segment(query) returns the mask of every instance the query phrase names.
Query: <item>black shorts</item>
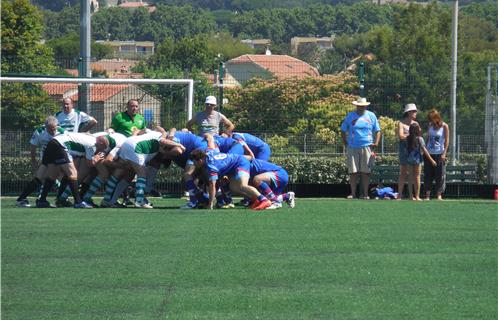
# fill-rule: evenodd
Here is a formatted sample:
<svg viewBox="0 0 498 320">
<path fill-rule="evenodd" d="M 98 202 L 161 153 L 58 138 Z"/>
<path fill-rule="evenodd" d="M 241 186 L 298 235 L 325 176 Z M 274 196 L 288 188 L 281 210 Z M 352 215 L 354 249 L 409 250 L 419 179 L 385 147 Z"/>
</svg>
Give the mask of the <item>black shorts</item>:
<svg viewBox="0 0 498 320">
<path fill-rule="evenodd" d="M 71 163 L 71 159 L 68 154 L 64 147 L 56 140 L 51 140 L 47 145 L 42 160 L 42 164 L 46 165 L 51 164 L 60 165 L 64 164 Z"/>
</svg>

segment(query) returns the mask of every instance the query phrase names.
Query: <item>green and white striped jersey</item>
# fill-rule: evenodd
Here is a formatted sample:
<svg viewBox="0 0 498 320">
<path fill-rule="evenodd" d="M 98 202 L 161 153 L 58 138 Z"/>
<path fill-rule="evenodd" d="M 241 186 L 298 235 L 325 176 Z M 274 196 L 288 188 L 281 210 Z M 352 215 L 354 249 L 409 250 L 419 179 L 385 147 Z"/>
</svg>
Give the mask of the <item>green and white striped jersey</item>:
<svg viewBox="0 0 498 320">
<path fill-rule="evenodd" d="M 84 156 L 91 161 L 96 151 L 96 137 L 88 134 L 82 133 L 73 133 L 71 132 L 66 134 L 55 137 L 53 138 L 56 140 L 64 147 L 66 148 L 68 153 L 72 156 Z"/>
<path fill-rule="evenodd" d="M 53 136 L 47 132 L 45 126 L 41 126 L 37 128 L 36 129 L 33 133 L 30 140 L 30 144 L 39 148 L 40 148 L 40 160 L 43 156 L 43 152 L 45 151 L 46 146 L 50 140 L 51 140 L 55 137 Z M 58 126 L 55 135 L 56 136 L 66 133 L 64 129 Z"/>
<path fill-rule="evenodd" d="M 60 126 L 69 132 L 78 132 L 81 125 L 84 124 L 93 119 L 93 118 L 84 112 L 74 109 L 68 114 L 61 112 L 56 113 L 55 117 L 56 117 Z"/>
</svg>

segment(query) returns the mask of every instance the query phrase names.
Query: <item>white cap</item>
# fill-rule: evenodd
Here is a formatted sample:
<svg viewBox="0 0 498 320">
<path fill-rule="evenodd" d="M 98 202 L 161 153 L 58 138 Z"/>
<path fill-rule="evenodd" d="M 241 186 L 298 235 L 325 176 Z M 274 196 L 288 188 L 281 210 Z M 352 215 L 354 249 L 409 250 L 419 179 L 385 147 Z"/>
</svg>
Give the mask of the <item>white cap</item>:
<svg viewBox="0 0 498 320">
<path fill-rule="evenodd" d="M 356 100 L 358 101 L 353 101 L 352 104 L 358 106 L 366 106 L 370 105 L 370 101 L 369 103 L 366 99 L 367 98 L 361 97 Z"/>
<path fill-rule="evenodd" d="M 412 111 L 417 111 L 417 108 L 415 104 L 413 103 L 408 103 L 410 104 L 406 104 L 404 108 L 404 112 L 402 113 L 406 113 Z"/>
<path fill-rule="evenodd" d="M 215 96 L 207 96 L 205 102 L 205 104 L 217 105 L 217 100 Z"/>
</svg>

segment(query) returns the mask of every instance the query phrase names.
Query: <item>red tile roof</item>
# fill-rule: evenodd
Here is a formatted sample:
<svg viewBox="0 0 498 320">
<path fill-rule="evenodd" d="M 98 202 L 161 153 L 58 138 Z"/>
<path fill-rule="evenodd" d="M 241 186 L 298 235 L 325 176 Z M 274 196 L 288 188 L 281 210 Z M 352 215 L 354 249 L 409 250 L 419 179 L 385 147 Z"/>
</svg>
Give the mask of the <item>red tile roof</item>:
<svg viewBox="0 0 498 320">
<path fill-rule="evenodd" d="M 254 55 L 246 54 L 248 55 L 243 55 L 228 61 L 227 64 L 238 64 L 253 63 L 272 73 L 275 76 L 279 78 L 286 78 L 295 77 L 299 78 L 320 76 L 318 70 L 302 60 L 286 55 Z"/>
<path fill-rule="evenodd" d="M 131 86 L 132 85 L 126 84 L 121 84 L 117 85 L 113 84 L 92 84 L 90 88 L 91 102 L 102 102 L 117 94 L 123 90 Z M 47 83 L 42 86 L 43 90 L 45 90 L 49 95 L 53 96 L 57 96 L 57 98 L 61 98 L 58 96 L 67 96 L 73 99 L 73 101 L 78 101 L 78 94 L 73 92 L 77 91 L 78 86 L 77 84 L 69 83 Z"/>
</svg>

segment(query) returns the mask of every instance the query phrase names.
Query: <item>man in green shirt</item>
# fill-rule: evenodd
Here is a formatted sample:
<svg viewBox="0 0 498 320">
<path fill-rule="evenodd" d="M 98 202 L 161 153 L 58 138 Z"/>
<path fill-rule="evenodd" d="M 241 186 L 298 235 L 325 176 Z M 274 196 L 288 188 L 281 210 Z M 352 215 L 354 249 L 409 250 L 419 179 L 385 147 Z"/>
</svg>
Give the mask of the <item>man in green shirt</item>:
<svg viewBox="0 0 498 320">
<path fill-rule="evenodd" d="M 139 112 L 139 105 L 137 100 L 132 99 L 127 102 L 127 110 L 123 112 L 116 114 L 112 120 L 111 127 L 115 132 L 120 133 L 128 137 L 145 133 L 146 126 L 146 122 L 143 116 Z"/>
</svg>

